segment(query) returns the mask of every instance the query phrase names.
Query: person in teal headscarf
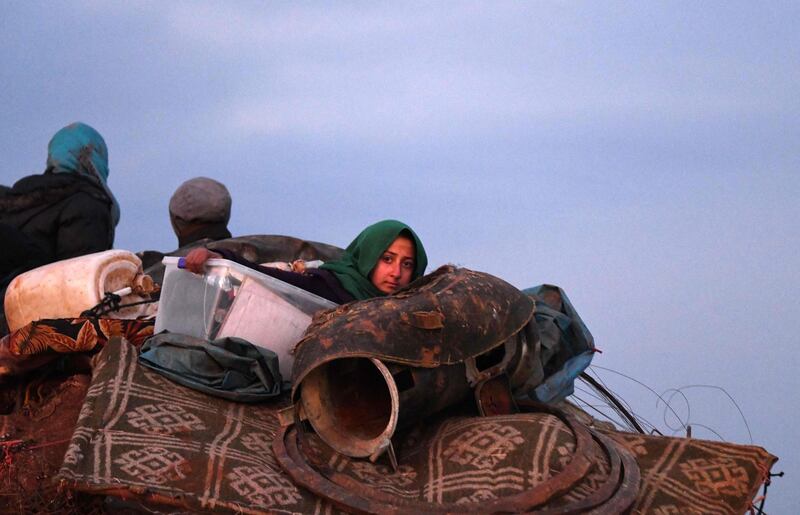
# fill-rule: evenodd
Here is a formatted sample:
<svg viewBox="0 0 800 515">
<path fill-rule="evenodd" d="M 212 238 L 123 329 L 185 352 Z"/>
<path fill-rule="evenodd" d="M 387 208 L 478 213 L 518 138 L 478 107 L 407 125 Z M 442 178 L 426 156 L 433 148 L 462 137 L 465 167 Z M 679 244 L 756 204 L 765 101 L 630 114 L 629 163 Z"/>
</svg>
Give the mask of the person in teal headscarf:
<svg viewBox="0 0 800 515">
<path fill-rule="evenodd" d="M 109 171 L 107 146 L 101 135 L 93 128 L 83 123 L 73 123 L 59 130 L 49 141 L 45 173 L 21 178 L 13 187 L 0 190 L 0 224 L 4 225 L 3 234 L 15 234 L 16 238 L 4 238 L 1 247 L 5 248 L 0 253 L 5 278 L 43 264 L 109 249 L 113 246 L 115 227 L 119 220 L 119 205 L 107 185 Z M 5 259 L 7 250 L 9 259 Z"/>
<path fill-rule="evenodd" d="M 52 138 L 48 146 L 47 168 L 45 173 L 61 173 L 76 174 L 86 178 L 102 187 L 112 203 L 111 215 L 114 226 L 119 223 L 120 213 L 118 202 L 107 185 L 107 181 L 109 173 L 108 160 L 108 150 L 104 139 L 95 129 L 88 125 L 80 122 L 75 122 L 59 130 Z"/>
<path fill-rule="evenodd" d="M 308 269 L 302 273 L 293 272 L 257 265 L 225 249 L 209 250 L 205 248 L 194 249 L 185 257 L 185 268 L 197 273 L 202 273 L 205 261 L 211 258 L 223 258 L 235 261 L 340 304 L 347 302 L 392 294 L 423 275 L 427 266 L 427 257 L 421 240 L 409 226 L 397 220 L 383 220 L 367 227 L 350 243 L 339 260 L 325 263 L 318 269 Z"/>
</svg>

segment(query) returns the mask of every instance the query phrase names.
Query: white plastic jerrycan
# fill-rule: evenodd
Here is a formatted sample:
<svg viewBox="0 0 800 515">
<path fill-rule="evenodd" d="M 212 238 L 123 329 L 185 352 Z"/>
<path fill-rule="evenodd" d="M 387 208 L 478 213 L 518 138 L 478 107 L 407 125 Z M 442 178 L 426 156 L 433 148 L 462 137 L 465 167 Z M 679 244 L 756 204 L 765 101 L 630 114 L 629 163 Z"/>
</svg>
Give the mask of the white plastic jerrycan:
<svg viewBox="0 0 800 515">
<path fill-rule="evenodd" d="M 33 321 L 44 319 L 76 318 L 84 311 L 95 306 L 102 300 L 107 292 L 116 293 L 121 296 L 121 305 L 147 300 L 142 296 L 152 289 L 152 280 L 143 274 L 141 260 L 131 252 L 123 250 L 110 250 L 51 263 L 29 271 L 18 276 L 10 283 L 5 296 L 5 314 L 10 331 L 15 331 Z M 111 318 L 132 319 L 148 313 L 149 304 L 142 304 L 110 312 L 104 316 Z"/>
</svg>

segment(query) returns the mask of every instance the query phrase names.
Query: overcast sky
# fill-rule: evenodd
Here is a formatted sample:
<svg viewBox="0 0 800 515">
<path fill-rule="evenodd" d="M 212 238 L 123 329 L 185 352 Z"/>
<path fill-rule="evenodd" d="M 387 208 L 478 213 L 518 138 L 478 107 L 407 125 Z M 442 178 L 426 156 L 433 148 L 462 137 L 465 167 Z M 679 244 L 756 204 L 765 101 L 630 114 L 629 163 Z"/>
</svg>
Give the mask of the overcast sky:
<svg viewBox="0 0 800 515">
<path fill-rule="evenodd" d="M 755 442 L 781 458 L 775 469 L 788 472 L 770 488 L 769 513 L 792 513 L 799 504 L 800 452 L 796 449 L 800 391 L 798 348 L 800 233 L 800 4 L 793 2 L 337 2 L 33 2 L 0 1 L 0 184 L 43 171 L 49 137 L 68 122 L 85 121 L 103 133 L 110 151 L 110 184 L 123 209 L 115 243 L 116 248 L 172 250 L 178 245 L 168 222 L 167 201 L 180 182 L 202 174 L 226 183 L 234 199 L 231 227 L 233 234 L 284 234 L 344 246 L 365 226 L 382 218 L 398 218 L 412 225 L 424 241 L 432 268 L 448 262 L 492 273 L 522 288 L 546 282 L 564 287 L 603 350 L 594 363 L 630 375 L 659 392 L 699 383 L 722 387 L 742 407 Z M 706 424 L 730 441 L 750 442 L 737 410 L 720 389 L 687 389 L 696 437 L 717 438 L 700 427 Z M 630 380 L 613 381 L 614 390 L 664 431 L 654 396 Z M 615 374 L 596 370 L 611 382 Z"/>
</svg>

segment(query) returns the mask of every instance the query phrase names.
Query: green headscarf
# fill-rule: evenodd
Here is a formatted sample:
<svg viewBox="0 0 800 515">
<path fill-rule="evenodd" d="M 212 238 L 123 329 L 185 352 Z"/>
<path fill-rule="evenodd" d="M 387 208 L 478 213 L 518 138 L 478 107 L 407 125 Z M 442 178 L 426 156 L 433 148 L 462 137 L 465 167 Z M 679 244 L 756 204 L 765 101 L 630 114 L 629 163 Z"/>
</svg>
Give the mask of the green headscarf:
<svg viewBox="0 0 800 515">
<path fill-rule="evenodd" d="M 358 300 L 386 295 L 371 283 L 369 276 L 382 254 L 394 241 L 402 233 L 407 233 L 413 241 L 415 246 L 415 269 L 412 276 L 412 280 L 422 276 L 427 265 L 427 257 L 422 242 L 409 226 L 397 220 L 383 220 L 367 227 L 354 239 L 346 249 L 341 259 L 323 264 L 320 268 L 332 271 L 344 288 Z"/>
</svg>

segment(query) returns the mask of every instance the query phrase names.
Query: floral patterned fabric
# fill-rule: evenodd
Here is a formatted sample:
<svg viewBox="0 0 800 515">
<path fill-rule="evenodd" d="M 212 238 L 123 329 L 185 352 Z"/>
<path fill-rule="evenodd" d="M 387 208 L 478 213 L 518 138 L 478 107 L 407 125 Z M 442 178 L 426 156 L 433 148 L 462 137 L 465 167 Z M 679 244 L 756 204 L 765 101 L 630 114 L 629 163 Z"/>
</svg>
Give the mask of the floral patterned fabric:
<svg viewBox="0 0 800 515">
<path fill-rule="evenodd" d="M 59 319 L 35 321 L 9 335 L 8 349 L 11 354 L 19 356 L 41 354 L 49 352 L 63 353 L 92 351 L 102 347 L 111 338 L 118 336 L 124 337 L 130 344 L 140 348 L 145 339 L 153 335 L 154 320 L 129 320 L 98 318 L 78 318 L 74 319 Z"/>
<path fill-rule="evenodd" d="M 154 320 L 128 320 L 97 318 L 78 318 L 74 319 L 56 319 L 35 321 L 0 339 L 0 378 L 18 376 L 40 367 L 64 354 L 83 353 L 95 353 L 102 349 L 108 340 L 116 336 L 124 337 L 128 342 L 138 348 L 153 334 Z"/>
</svg>

